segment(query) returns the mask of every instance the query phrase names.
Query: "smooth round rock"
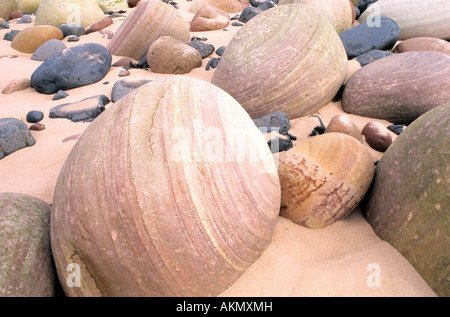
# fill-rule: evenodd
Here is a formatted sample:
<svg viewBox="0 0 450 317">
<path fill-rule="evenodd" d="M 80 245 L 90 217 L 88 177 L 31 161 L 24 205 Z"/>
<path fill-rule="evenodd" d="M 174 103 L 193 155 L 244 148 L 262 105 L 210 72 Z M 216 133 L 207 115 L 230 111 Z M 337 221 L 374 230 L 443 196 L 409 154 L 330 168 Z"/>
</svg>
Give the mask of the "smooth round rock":
<svg viewBox="0 0 450 317">
<path fill-rule="evenodd" d="M 39 6 L 42 0 L 16 0 L 18 8 L 21 11 L 30 14 L 35 13 Z"/>
<path fill-rule="evenodd" d="M 148 51 L 147 56 L 148 65 L 153 72 L 167 74 L 184 74 L 188 73 L 193 69 L 202 66 L 202 57 L 196 49 L 185 43 L 168 36 L 163 36 L 152 43 Z"/>
<path fill-rule="evenodd" d="M 341 39 L 349 59 L 353 58 L 373 50 L 388 50 L 392 49 L 399 39 L 400 33 L 400 28 L 394 20 L 388 17 L 380 16 L 376 22 L 367 21 L 351 28 L 340 34 Z"/>
<path fill-rule="evenodd" d="M 0 297 L 51 297 L 55 295 L 55 283 L 57 278 L 52 259 L 50 241 L 50 222 L 51 206 L 45 202 L 33 196 L 19 193 L 0 193 Z"/>
<path fill-rule="evenodd" d="M 413 121 L 425 112 L 450 101 L 450 82 L 449 78 L 450 68 L 450 56 L 437 52 L 425 51 L 423 52 L 409 52 L 385 57 L 361 68 L 350 77 L 345 87 L 342 98 L 342 108 L 345 112 L 366 117 L 386 120 L 390 122 L 403 123 L 407 124 Z"/>
<path fill-rule="evenodd" d="M 450 297 L 450 283 L 448 278 L 450 255 L 450 198 L 449 194 L 450 182 L 450 117 L 450 104 L 446 104 L 428 111 L 408 126 L 382 156 L 376 168 L 376 173 L 371 191 L 367 194 L 368 200 L 364 209 L 366 218 L 376 234 L 395 248 L 407 259 L 439 297 Z"/>
<path fill-rule="evenodd" d="M 0 18 L 5 19 L 3 20 L 8 21 L 10 19 L 11 13 L 18 10 L 17 4 L 15 0 L 2 0 L 0 3 Z"/>
<path fill-rule="evenodd" d="M 111 66 L 112 57 L 108 50 L 102 45 L 94 43 L 88 43 L 75 46 L 53 55 L 38 67 L 33 73 L 31 77 L 31 84 L 34 89 L 40 93 L 49 94 L 54 94 L 60 90 L 67 90 L 91 84 L 99 81 L 104 78 L 109 71 Z"/>
<path fill-rule="evenodd" d="M 32 22 L 33 20 L 31 16 L 26 14 L 27 15 L 23 15 L 17 22 L 17 24 L 27 24 Z"/>
<path fill-rule="evenodd" d="M 392 143 L 392 138 L 387 128 L 381 123 L 377 121 L 369 121 L 364 127 L 361 134 L 365 137 L 365 141 L 375 150 L 381 152 L 385 152 Z"/>
<path fill-rule="evenodd" d="M 279 6 L 262 12 L 248 22 L 237 33 L 229 43 L 213 75 L 212 83 L 223 89 L 234 97 L 253 118 L 278 110 L 285 112 L 292 119 L 312 113 L 319 109 L 331 101 L 341 87 L 347 72 L 347 57 L 341 41 L 335 30 L 327 19 L 316 10 L 307 6 L 296 4 L 289 4 Z M 303 27 L 306 23 L 310 27 Z"/>
<path fill-rule="evenodd" d="M 331 1 L 327 0 L 281 0 L 277 3 L 280 5 L 291 4 L 301 4 L 306 5 L 312 7 L 316 9 L 328 19 L 335 29 L 338 34 L 339 34 L 351 28 L 352 27 L 353 17 L 352 7 L 349 2 L 349 0 L 335 0 Z"/>
<path fill-rule="evenodd" d="M 172 6 L 160 1 L 154 0 L 142 2 L 132 11 L 114 34 L 107 46 L 108 50 L 114 55 L 119 56 L 128 56 L 135 60 L 139 60 L 146 55 L 151 44 L 159 38 L 163 36 L 169 36 L 174 38 L 183 42 L 188 42 L 190 37 L 189 26 L 178 11 Z M 144 38 L 141 34 L 145 34 Z"/>
<path fill-rule="evenodd" d="M 402 31 L 398 40 L 403 40 L 416 37 L 432 37 L 449 40 L 450 38 L 450 1 L 446 0 L 405 0 L 401 1 L 383 0 L 379 0 L 373 5 L 369 7 L 360 15 L 359 22 L 362 23 L 369 19 L 375 20 L 377 15 L 381 15 L 389 17 L 396 21 Z"/>
<path fill-rule="evenodd" d="M 33 110 L 29 112 L 28 112 L 26 116 L 26 121 L 30 123 L 37 123 L 41 121 L 44 117 L 44 116 L 43 112 L 37 110 Z"/>
<path fill-rule="evenodd" d="M 417 38 L 412 38 L 402 41 L 397 45 L 396 45 L 394 49 L 394 53 L 401 53 L 413 51 L 433 51 L 440 52 L 445 54 L 450 55 L 450 42 L 441 39 L 429 37 L 415 37 Z"/>
<path fill-rule="evenodd" d="M 372 158 L 364 145 L 355 138 L 343 133 L 326 133 L 302 142 L 279 157 L 279 173 L 281 189 L 281 208 L 280 215 L 302 226 L 314 229 L 323 228 L 345 218 L 363 198 L 371 183 L 374 173 L 374 166 Z"/>
<path fill-rule="evenodd" d="M 52 0 L 42 0 L 35 18 L 35 25 L 50 25 L 57 26 L 61 24 L 71 24 L 75 23 L 83 25 L 85 28 L 95 22 L 104 18 L 103 10 L 100 8 L 96 0 L 60 0 L 56 1 Z"/>
<path fill-rule="evenodd" d="M 74 24 L 61 24 L 57 26 L 63 33 L 64 38 L 69 36 L 72 35 L 80 36 L 86 34 L 85 29 L 81 24 L 77 23 L 72 23 Z"/>
<path fill-rule="evenodd" d="M 36 49 L 46 42 L 52 39 L 61 40 L 63 39 L 63 34 L 61 30 L 54 26 L 46 25 L 39 25 L 37 26 L 29 27 L 19 32 L 13 39 L 11 43 L 12 48 L 23 53 L 35 53 Z"/>
<path fill-rule="evenodd" d="M 67 48 L 65 44 L 60 40 L 54 39 L 53 39 L 46 42 L 37 48 L 31 57 L 32 60 L 40 61 L 44 61 L 54 54 L 62 51 Z"/>
<path fill-rule="evenodd" d="M 29 130 L 26 124 L 22 121 L 18 119 L 14 118 L 2 118 L 0 121 L 0 159 L 16 151 L 29 146 L 33 146 L 36 142 Z"/>
<path fill-rule="evenodd" d="M 355 138 L 361 142 L 363 142 L 361 132 L 354 122 L 353 122 L 349 116 L 342 114 L 341 115 L 337 115 L 332 118 L 326 128 L 325 133 L 343 133 L 351 136 Z"/>
</svg>

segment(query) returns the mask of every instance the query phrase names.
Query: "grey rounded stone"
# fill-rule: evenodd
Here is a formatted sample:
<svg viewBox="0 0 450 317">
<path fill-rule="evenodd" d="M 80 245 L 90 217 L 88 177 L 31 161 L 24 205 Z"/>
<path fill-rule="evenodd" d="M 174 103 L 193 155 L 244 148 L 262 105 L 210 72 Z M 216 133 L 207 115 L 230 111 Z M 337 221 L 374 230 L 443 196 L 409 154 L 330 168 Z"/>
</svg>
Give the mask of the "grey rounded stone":
<svg viewBox="0 0 450 317">
<path fill-rule="evenodd" d="M 40 61 L 44 61 L 54 54 L 62 51 L 67 48 L 65 44 L 61 41 L 56 39 L 51 39 L 40 46 L 38 47 L 31 57 L 32 60 Z"/>
<path fill-rule="evenodd" d="M 14 118 L 2 118 L 0 121 L 0 159 L 16 151 L 26 147 L 34 145 L 36 141 L 31 134 L 29 129 L 25 123 L 18 119 Z"/>
</svg>

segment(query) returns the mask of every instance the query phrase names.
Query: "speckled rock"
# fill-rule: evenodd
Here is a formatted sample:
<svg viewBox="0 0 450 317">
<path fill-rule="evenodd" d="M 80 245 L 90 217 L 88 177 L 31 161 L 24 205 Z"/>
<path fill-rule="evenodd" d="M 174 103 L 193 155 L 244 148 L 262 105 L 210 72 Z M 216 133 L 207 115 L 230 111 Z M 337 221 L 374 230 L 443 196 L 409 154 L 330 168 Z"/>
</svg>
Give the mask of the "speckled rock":
<svg viewBox="0 0 450 317">
<path fill-rule="evenodd" d="M 202 57 L 198 51 L 185 43 L 168 36 L 163 36 L 153 42 L 148 51 L 147 56 L 148 64 L 152 72 L 167 74 L 184 74 L 188 73 L 193 69 L 202 66 Z"/>
<path fill-rule="evenodd" d="M 297 4 L 303 4 L 312 7 L 316 9 L 328 19 L 335 29 L 338 34 L 343 32 L 352 27 L 353 18 L 353 14 L 352 7 L 349 2 L 349 0 L 335 0 L 331 1 L 327 0 L 281 0 L 277 3 L 280 5 L 296 3 Z"/>
<path fill-rule="evenodd" d="M 85 27 L 89 26 L 91 24 L 104 18 L 103 10 L 100 8 L 96 0 L 60 0 L 56 1 L 50 0 L 42 0 L 35 18 L 35 25 L 51 25 L 56 26 L 60 24 L 66 24 L 79 23 Z"/>
<path fill-rule="evenodd" d="M 449 78 L 450 68 L 450 56 L 437 52 L 425 51 L 423 52 L 410 52 L 388 56 L 363 67 L 352 75 L 346 84 L 342 98 L 342 108 L 345 112 L 362 116 L 385 120 L 398 123 L 410 123 L 424 113 L 449 101 L 450 97 L 450 82 Z"/>
<path fill-rule="evenodd" d="M 37 26 L 29 27 L 19 32 L 13 39 L 11 43 L 12 48 L 23 53 L 34 53 L 36 49 L 46 42 L 52 39 L 61 40 L 63 39 L 63 35 L 62 31 L 58 28 L 54 26 L 39 25 Z"/>
<path fill-rule="evenodd" d="M 185 42 L 189 41 L 190 37 L 189 26 L 178 11 L 172 6 L 157 0 L 150 0 L 141 3 L 131 12 L 112 37 L 107 46 L 112 55 L 123 56 L 128 56 L 136 60 L 140 60 L 147 52 L 151 44 L 160 37 L 165 36 L 170 36 L 178 40 Z M 145 37 L 141 36 L 145 33 Z"/>
<path fill-rule="evenodd" d="M 450 55 L 450 42 L 441 39 L 429 37 L 415 37 L 417 38 L 412 38 L 402 41 L 397 45 L 396 45 L 394 49 L 394 53 L 401 53 L 413 51 L 433 51 L 440 52 L 445 54 Z"/>
<path fill-rule="evenodd" d="M 229 43 L 213 75 L 212 83 L 220 87 L 233 96 L 246 110 L 254 118 L 278 110 L 285 112 L 292 119 L 314 112 L 330 102 L 341 87 L 347 72 L 347 56 L 338 35 L 328 20 L 315 9 L 297 4 L 279 6 L 262 12 L 243 26 Z M 307 22 L 310 27 L 302 27 Z"/>
<path fill-rule="evenodd" d="M 448 278 L 448 264 L 450 260 L 450 197 L 448 193 L 450 186 L 450 111 L 450 103 L 431 110 L 421 116 L 408 126 L 383 155 L 376 167 L 376 173 L 365 210 L 365 217 L 379 237 L 389 243 L 401 253 L 413 266 L 438 296 L 445 297 L 450 296 L 450 282 Z"/>
<path fill-rule="evenodd" d="M 446 0 L 405 0 L 401 1 L 383 0 L 378 0 L 375 5 L 369 6 L 361 15 L 359 19 L 361 23 L 380 14 L 391 18 L 397 22 L 401 29 L 400 40 L 403 40 L 415 37 L 434 37 L 444 39 L 450 39 L 450 1 Z"/>
<path fill-rule="evenodd" d="M 0 121 L 0 159 L 16 151 L 29 146 L 33 146 L 36 142 L 25 123 L 19 119 L 13 118 L 2 118 Z"/>
<path fill-rule="evenodd" d="M 0 193 L 0 297 L 51 297 L 55 295 L 55 282 L 57 278 L 53 266 L 50 242 L 50 220 L 51 206 L 45 202 L 35 197 L 19 193 Z"/>
</svg>

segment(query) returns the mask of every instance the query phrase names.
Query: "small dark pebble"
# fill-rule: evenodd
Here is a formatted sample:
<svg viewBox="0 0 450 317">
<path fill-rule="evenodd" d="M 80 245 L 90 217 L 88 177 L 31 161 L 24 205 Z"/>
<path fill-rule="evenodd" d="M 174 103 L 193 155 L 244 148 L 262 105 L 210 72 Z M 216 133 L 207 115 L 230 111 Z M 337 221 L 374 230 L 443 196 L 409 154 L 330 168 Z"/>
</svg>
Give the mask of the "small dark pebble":
<svg viewBox="0 0 450 317">
<path fill-rule="evenodd" d="M 12 41 L 15 36 L 21 31 L 19 30 L 13 30 L 5 34 L 3 39 L 8 41 Z"/>
<path fill-rule="evenodd" d="M 206 41 L 209 40 L 205 37 L 193 37 L 192 36 L 191 41 Z"/>
<path fill-rule="evenodd" d="M 79 37 L 75 35 L 72 35 L 68 37 L 67 40 L 69 42 L 75 42 L 79 41 Z"/>
<path fill-rule="evenodd" d="M 237 14 L 232 17 L 231 16 L 231 20 L 238 20 L 240 16 L 241 15 Z"/>
<path fill-rule="evenodd" d="M 103 85 L 105 85 L 109 84 L 109 81 L 105 81 L 104 80 Z"/>
<path fill-rule="evenodd" d="M 232 22 L 231 25 L 234 26 L 242 26 L 245 24 L 238 22 Z"/>
<path fill-rule="evenodd" d="M 31 130 L 37 131 L 41 131 L 45 129 L 45 125 L 41 123 L 34 123 L 36 124 L 32 124 L 29 128 Z"/>
<path fill-rule="evenodd" d="M 68 93 L 64 92 L 66 91 L 60 90 L 53 96 L 52 100 L 59 100 L 64 98 L 68 96 Z"/>
<path fill-rule="evenodd" d="M 222 46 L 220 47 L 216 50 L 216 54 L 220 56 L 222 56 L 226 48 L 226 46 Z"/>
<path fill-rule="evenodd" d="M 17 22 L 17 24 L 24 24 L 31 23 L 32 21 L 32 17 L 29 15 L 26 14 L 22 16 Z"/>
<path fill-rule="evenodd" d="M 211 58 L 208 62 L 206 66 L 206 70 L 208 71 L 212 68 L 216 68 L 220 60 L 220 58 Z"/>
<path fill-rule="evenodd" d="M 215 47 L 211 44 L 205 43 L 203 41 L 193 40 L 194 41 L 187 42 L 188 45 L 196 49 L 200 54 L 202 58 L 203 59 L 211 55 L 215 51 Z"/>
<path fill-rule="evenodd" d="M 27 113 L 26 118 L 27 122 L 32 123 L 37 123 L 41 121 L 44 117 L 44 116 L 43 112 L 35 110 L 33 110 Z"/>
<path fill-rule="evenodd" d="M 387 128 L 391 131 L 398 135 L 403 132 L 404 126 L 400 124 L 396 125 L 396 124 L 392 125 L 389 125 Z"/>
<path fill-rule="evenodd" d="M 273 155 L 274 154 L 280 152 L 287 151 L 293 147 L 293 144 L 291 139 L 286 139 L 277 137 L 274 139 L 272 139 L 268 141 L 268 145 Z M 277 142 L 274 143 L 275 139 Z"/>
<path fill-rule="evenodd" d="M 2 22 L 0 26 L 2 30 L 3 29 L 9 29 L 10 27 L 9 22 L 5 21 L 3 22 Z"/>
</svg>

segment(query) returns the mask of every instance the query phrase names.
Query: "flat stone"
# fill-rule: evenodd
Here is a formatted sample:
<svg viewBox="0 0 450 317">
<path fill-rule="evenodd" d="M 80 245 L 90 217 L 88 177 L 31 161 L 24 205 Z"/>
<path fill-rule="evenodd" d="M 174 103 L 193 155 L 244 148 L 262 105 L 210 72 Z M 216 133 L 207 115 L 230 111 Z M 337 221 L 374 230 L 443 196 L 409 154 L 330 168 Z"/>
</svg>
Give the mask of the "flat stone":
<svg viewBox="0 0 450 317">
<path fill-rule="evenodd" d="M 113 86 L 111 94 L 111 101 L 114 102 L 118 101 L 121 98 L 137 88 L 151 81 L 152 80 L 118 80 Z"/>
<path fill-rule="evenodd" d="M 364 66 L 379 59 L 392 55 L 394 54 L 391 52 L 379 50 L 371 50 L 356 57 L 357 61 L 362 65 L 360 66 Z"/>
<path fill-rule="evenodd" d="M 31 82 L 29 78 L 20 78 L 22 79 L 17 79 L 12 81 L 2 90 L 2 94 L 10 94 L 19 91 L 29 88 L 30 88 L 31 84 Z"/>
<path fill-rule="evenodd" d="M 99 95 L 87 98 L 86 98 L 78 102 L 72 103 L 68 103 L 56 106 L 50 109 L 49 118 L 65 118 L 75 122 L 83 121 L 84 122 L 90 122 L 92 121 L 105 110 L 105 105 L 107 105 L 110 101 L 108 97 L 104 95 Z"/>
</svg>

